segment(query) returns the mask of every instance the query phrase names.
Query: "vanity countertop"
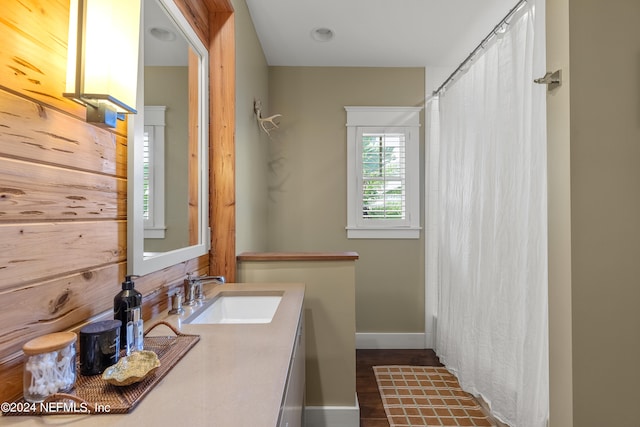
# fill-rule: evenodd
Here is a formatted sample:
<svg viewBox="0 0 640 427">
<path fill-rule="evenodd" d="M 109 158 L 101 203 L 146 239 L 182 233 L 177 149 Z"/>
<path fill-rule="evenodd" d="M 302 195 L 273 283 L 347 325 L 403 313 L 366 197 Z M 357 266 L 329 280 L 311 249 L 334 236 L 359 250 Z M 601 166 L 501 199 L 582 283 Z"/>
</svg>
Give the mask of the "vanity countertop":
<svg viewBox="0 0 640 427">
<path fill-rule="evenodd" d="M 259 324 L 232 324 L 210 325 L 185 324 L 181 321 L 188 318 L 197 308 L 185 307 L 185 313 L 179 316 L 169 315 L 165 312 L 145 323 L 147 328 L 162 319 L 170 323 L 183 333 L 200 335 L 200 340 L 130 413 L 123 415 L 50 415 L 41 417 L 29 416 L 0 416 L 0 425 L 22 426 L 59 425 L 88 426 L 177 425 L 210 425 L 220 427 L 275 427 L 277 423 L 299 319 L 303 307 L 304 285 L 285 283 L 205 285 L 207 299 L 214 298 L 220 291 L 284 291 L 282 299 L 271 323 Z M 153 330 L 165 334 L 170 330 L 163 325 Z"/>
</svg>

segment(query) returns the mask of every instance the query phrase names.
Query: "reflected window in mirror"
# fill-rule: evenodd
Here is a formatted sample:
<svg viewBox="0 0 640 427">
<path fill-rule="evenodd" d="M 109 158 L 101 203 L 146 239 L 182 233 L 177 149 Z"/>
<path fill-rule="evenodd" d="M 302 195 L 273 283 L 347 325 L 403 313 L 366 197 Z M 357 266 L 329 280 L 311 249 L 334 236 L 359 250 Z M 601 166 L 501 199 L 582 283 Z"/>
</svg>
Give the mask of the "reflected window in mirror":
<svg viewBox="0 0 640 427">
<path fill-rule="evenodd" d="M 144 106 L 144 132 L 143 139 L 144 143 L 143 170 L 143 208 L 145 251 L 160 252 L 157 248 L 150 247 L 152 239 L 165 239 L 166 230 L 165 219 L 165 118 L 166 106 Z"/>
</svg>

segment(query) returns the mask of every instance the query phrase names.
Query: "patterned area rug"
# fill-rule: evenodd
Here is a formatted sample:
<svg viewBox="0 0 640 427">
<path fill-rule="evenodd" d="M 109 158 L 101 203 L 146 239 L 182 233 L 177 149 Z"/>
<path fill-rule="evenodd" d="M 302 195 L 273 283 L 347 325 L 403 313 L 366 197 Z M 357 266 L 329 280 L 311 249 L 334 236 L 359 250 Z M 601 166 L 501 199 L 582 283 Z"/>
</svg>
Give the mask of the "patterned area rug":
<svg viewBox="0 0 640 427">
<path fill-rule="evenodd" d="M 455 377 L 445 367 L 411 366 L 375 366 L 373 367 L 384 408 L 391 427 L 424 426 L 496 426 L 493 422 L 483 411 L 473 396 L 463 391 Z"/>
</svg>

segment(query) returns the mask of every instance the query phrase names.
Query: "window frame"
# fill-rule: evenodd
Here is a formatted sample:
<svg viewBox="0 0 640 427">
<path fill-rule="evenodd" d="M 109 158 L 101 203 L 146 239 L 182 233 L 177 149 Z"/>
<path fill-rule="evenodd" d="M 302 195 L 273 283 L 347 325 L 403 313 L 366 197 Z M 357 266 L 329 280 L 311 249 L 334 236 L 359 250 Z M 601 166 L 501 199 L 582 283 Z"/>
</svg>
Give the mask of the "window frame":
<svg viewBox="0 0 640 427">
<path fill-rule="evenodd" d="M 419 181 L 420 113 L 423 107 L 362 107 L 346 106 L 345 109 L 347 113 L 347 204 L 347 239 L 371 238 L 414 239 L 420 238 L 420 200 Z M 388 219 L 365 219 L 362 214 L 364 205 L 363 188 L 362 136 L 363 132 L 372 133 L 403 133 L 405 137 L 405 220 Z"/>
<path fill-rule="evenodd" d="M 147 129 L 151 128 L 149 143 L 149 156 L 152 160 L 149 174 L 150 190 L 148 199 L 149 211 L 148 218 L 143 219 L 144 229 L 144 238 L 157 239 L 161 239 L 165 238 L 166 229 L 165 216 L 165 202 L 164 198 L 165 190 L 165 126 L 166 106 L 144 106 L 144 134 L 147 134 Z"/>
</svg>

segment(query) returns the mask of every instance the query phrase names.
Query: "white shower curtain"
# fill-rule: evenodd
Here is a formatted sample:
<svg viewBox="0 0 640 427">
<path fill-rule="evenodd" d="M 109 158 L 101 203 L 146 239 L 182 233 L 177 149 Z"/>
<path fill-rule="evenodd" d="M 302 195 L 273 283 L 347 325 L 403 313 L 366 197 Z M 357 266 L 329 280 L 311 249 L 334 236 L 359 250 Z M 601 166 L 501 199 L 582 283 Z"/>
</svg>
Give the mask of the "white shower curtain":
<svg viewBox="0 0 640 427">
<path fill-rule="evenodd" d="M 456 374 L 465 390 L 482 396 L 501 420 L 515 427 L 545 427 L 548 415 L 547 247 L 545 86 L 533 84 L 533 79 L 544 74 L 544 6 L 542 1 L 530 0 L 513 18 L 507 32 L 494 38 L 463 75 L 430 105 L 429 162 L 437 171 L 428 184 L 427 287 L 436 286 L 438 295 L 436 341 L 436 350 L 443 363 Z"/>
</svg>

